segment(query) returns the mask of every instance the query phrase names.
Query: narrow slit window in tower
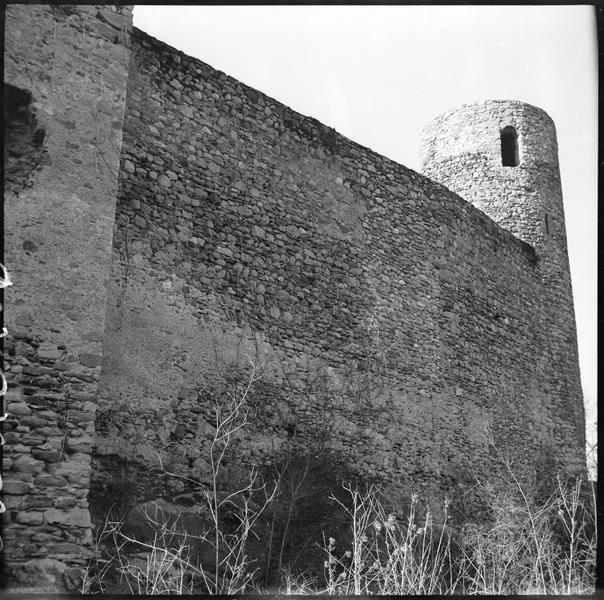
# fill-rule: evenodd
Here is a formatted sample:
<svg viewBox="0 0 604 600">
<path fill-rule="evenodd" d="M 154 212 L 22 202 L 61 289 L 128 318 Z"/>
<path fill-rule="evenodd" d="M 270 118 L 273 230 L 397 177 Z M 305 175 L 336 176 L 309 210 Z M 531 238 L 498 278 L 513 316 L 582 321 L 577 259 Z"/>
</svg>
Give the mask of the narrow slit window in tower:
<svg viewBox="0 0 604 600">
<path fill-rule="evenodd" d="M 501 142 L 502 164 L 504 166 L 509 166 L 513 167 L 518 166 L 519 162 L 518 151 L 517 132 L 515 128 L 511 126 L 506 126 L 501 132 Z"/>
</svg>

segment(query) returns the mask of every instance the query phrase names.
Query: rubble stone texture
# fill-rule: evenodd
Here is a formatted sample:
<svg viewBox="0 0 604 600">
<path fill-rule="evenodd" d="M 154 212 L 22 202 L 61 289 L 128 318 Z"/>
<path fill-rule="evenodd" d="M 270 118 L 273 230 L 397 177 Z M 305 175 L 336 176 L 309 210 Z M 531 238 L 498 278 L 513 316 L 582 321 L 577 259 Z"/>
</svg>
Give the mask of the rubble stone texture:
<svg viewBox="0 0 604 600">
<path fill-rule="evenodd" d="M 263 365 L 263 375 L 249 394 L 249 422 L 237 444 L 237 465 L 244 468 L 266 464 L 288 444 L 310 447 L 318 440 L 366 477 L 384 482 L 395 496 L 411 489 L 431 498 L 443 497 L 470 476 L 493 477 L 495 460 L 489 439 L 526 469 L 535 469 L 547 455 L 571 475 L 584 469 L 584 420 L 554 127 L 544 112 L 525 104 L 506 101 L 467 106 L 436 119 L 424 132 L 424 176 L 391 161 L 257 91 L 131 27 L 130 10 L 101 6 L 56 7 L 33 5 L 7 8 L 5 78 L 25 104 L 12 136 L 20 139 L 30 184 L 6 188 L 6 262 L 15 284 L 5 294 L 8 337 L 5 346 L 10 417 L 5 426 L 5 540 L 12 577 L 20 584 L 57 586 L 73 581 L 91 550 L 91 522 L 103 519 L 102 508 L 116 499 L 130 506 L 162 496 L 173 502 L 183 483 L 156 475 L 159 464 L 176 474 L 203 478 L 208 472 L 208 449 L 213 433 L 212 390 L 251 362 Z M 508 125 L 517 128 L 520 165 L 502 167 L 500 130 Z"/>
<path fill-rule="evenodd" d="M 107 6 L 10 5 L 6 9 L 5 36 L 5 94 L 7 183 L 5 187 L 5 263 L 15 284 L 5 290 L 5 323 L 10 335 L 4 341 L 4 367 L 9 388 L 6 396 L 9 416 L 3 427 L 6 443 L 3 449 L 3 500 L 8 510 L 3 516 L 4 557 L 16 588 L 59 589 L 75 570 L 84 566 L 90 553 L 92 538 L 88 499 L 92 442 L 95 430 L 96 394 L 101 367 L 86 357 L 101 356 L 105 323 L 105 309 L 115 211 L 128 66 L 127 32 L 131 26 L 131 11 Z"/>
</svg>

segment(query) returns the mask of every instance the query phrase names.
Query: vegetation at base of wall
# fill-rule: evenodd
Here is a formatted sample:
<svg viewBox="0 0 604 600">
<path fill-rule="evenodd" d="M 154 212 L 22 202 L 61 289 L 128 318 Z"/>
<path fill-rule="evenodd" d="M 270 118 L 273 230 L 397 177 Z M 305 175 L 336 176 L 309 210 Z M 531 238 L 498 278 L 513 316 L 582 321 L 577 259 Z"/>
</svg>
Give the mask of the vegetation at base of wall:
<svg viewBox="0 0 604 600">
<path fill-rule="evenodd" d="M 412 496 L 408 510 L 398 515 L 386 508 L 388 502 L 378 487 L 372 485 L 364 489 L 348 484 L 342 486 L 343 494 L 327 499 L 345 515 L 345 529 L 340 529 L 338 539 L 327 529 L 311 542 L 316 555 L 321 557 L 322 573 L 310 573 L 298 562 L 296 568 L 283 562 L 278 581 L 268 586 L 255 558 L 247 554 L 245 538 L 253 531 L 253 523 L 271 504 L 266 502 L 260 513 L 251 511 L 249 503 L 240 510 L 239 540 L 227 531 L 220 532 L 221 539 L 230 539 L 229 548 L 238 548 L 239 554 L 231 553 L 218 571 L 194 560 L 191 539 L 184 539 L 176 546 L 167 542 L 175 533 L 162 528 L 150 543 L 139 543 L 122 532 L 120 522 L 106 522 L 97 535 L 97 551 L 84 585 L 84 592 L 151 594 L 205 593 L 229 589 L 234 593 L 262 593 L 348 595 L 398 594 L 584 594 L 594 592 L 597 530 L 595 490 L 578 479 L 573 483 L 557 479 L 554 494 L 539 503 L 511 480 L 507 492 L 486 487 L 482 490 L 491 506 L 493 518 L 487 523 L 466 523 L 460 528 L 450 527 L 447 502 L 440 518 L 436 518 L 429 509 L 423 510 L 417 496 Z M 222 582 L 216 587 L 216 571 Z"/>
<path fill-rule="evenodd" d="M 347 536 L 347 521 L 345 509 L 347 498 L 346 485 L 353 481 L 356 486 L 367 485 L 338 453 L 326 449 L 320 445 L 303 448 L 293 446 L 276 456 L 266 475 L 275 486 L 276 492 L 266 518 L 266 544 L 263 558 L 264 586 L 279 585 L 282 570 L 303 571 L 310 577 L 319 577 L 323 569 L 323 557 L 317 550 L 316 542 L 321 539 L 326 530 L 332 535 Z"/>
</svg>

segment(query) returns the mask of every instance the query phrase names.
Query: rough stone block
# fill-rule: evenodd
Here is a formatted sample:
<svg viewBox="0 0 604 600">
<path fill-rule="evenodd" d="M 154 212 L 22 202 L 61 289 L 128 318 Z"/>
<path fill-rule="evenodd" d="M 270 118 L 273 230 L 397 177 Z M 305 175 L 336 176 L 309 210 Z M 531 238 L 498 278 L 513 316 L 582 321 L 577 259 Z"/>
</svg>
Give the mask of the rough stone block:
<svg viewBox="0 0 604 600">
<path fill-rule="evenodd" d="M 101 365 L 102 360 L 102 356 L 98 354 L 86 353 L 82 353 L 79 357 L 80 363 L 86 367 L 93 368 Z"/>
<path fill-rule="evenodd" d="M 36 474 L 40 473 L 44 470 L 45 466 L 44 462 L 31 457 L 27 455 L 22 455 L 15 459 L 13 465 L 13 469 L 20 472 Z"/>
<path fill-rule="evenodd" d="M 16 516 L 16 521 L 19 523 L 29 525 L 41 525 L 44 521 L 43 517 L 43 513 L 38 511 L 19 511 Z"/>
<path fill-rule="evenodd" d="M 27 483 L 23 481 L 18 481 L 7 479 L 3 481 L 3 486 L 2 491 L 7 494 L 18 495 L 26 494 L 30 490 L 32 486 Z"/>
<path fill-rule="evenodd" d="M 28 405 L 22 401 L 18 403 L 10 403 L 8 406 L 8 411 L 11 415 L 18 416 L 24 416 L 31 415 L 32 411 Z"/>
<path fill-rule="evenodd" d="M 44 518 L 47 524 L 60 524 L 78 527 L 91 527 L 90 512 L 86 509 L 76 508 L 63 510 L 54 508 L 44 511 Z"/>
<path fill-rule="evenodd" d="M 83 452 L 88 453 L 92 448 L 93 440 L 90 436 L 86 435 L 75 437 L 68 437 L 66 441 L 66 447 L 68 451 L 73 452 Z"/>
<path fill-rule="evenodd" d="M 42 344 L 38 349 L 38 356 L 40 360 L 47 361 L 54 361 L 60 358 L 63 352 L 53 344 Z"/>
<path fill-rule="evenodd" d="M 59 462 L 62 452 L 59 450 L 37 449 L 35 447 L 31 452 L 32 456 L 37 459 L 43 461 L 47 463 L 54 463 Z"/>
</svg>

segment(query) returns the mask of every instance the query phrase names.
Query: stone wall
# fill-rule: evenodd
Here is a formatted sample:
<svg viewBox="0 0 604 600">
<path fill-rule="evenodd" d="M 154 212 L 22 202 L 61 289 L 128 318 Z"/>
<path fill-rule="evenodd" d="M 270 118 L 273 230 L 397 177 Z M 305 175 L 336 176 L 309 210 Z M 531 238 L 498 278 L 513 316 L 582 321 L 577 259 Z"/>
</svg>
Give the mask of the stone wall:
<svg viewBox="0 0 604 600">
<path fill-rule="evenodd" d="M 90 466 L 104 326 L 106 287 L 110 256 L 127 75 L 127 39 L 132 17 L 128 7 L 90 6 L 9 5 L 6 9 L 5 40 L 5 262 L 15 285 L 6 290 L 5 324 L 10 336 L 3 341 L 9 417 L 4 424 L 3 491 L 7 512 L 3 515 L 5 559 L 14 586 L 54 592 L 68 582 L 77 589 L 80 576 L 79 568 L 87 559 L 92 538 L 88 501 Z"/>
<path fill-rule="evenodd" d="M 291 443 L 307 447 L 320 436 L 328 450 L 342 456 L 364 476 L 385 481 L 397 492 L 411 488 L 437 498 L 470 474 L 491 474 L 494 459 L 487 439 L 492 439 L 528 468 L 534 468 L 551 441 L 553 423 L 546 379 L 551 376 L 544 355 L 548 342 L 540 323 L 543 296 L 536 252 L 451 191 L 301 115 L 261 93 L 136 30 L 133 40 L 111 279 L 97 420 L 96 497 L 111 496 L 118 464 L 131 484 L 131 503 L 170 492 L 148 468 L 162 465 L 183 476 L 207 473 L 212 391 L 247 354 L 269 366 L 252 394 L 253 419 L 242 435 L 238 464 L 265 464 Z"/>
<path fill-rule="evenodd" d="M 382 480 L 396 497 L 412 489 L 436 500 L 472 476 L 491 477 L 496 460 L 490 440 L 530 473 L 550 450 L 569 472 L 582 468 L 582 413 L 576 408 L 578 372 L 563 224 L 554 185 L 522 197 L 541 215 L 543 198 L 554 198 L 554 233 L 534 238 L 500 224 L 450 190 L 343 137 L 336 132 L 137 30 L 132 34 L 129 7 L 25 5 L 7 8 L 5 65 L 6 101 L 5 261 L 15 284 L 6 293 L 5 363 L 9 417 L 4 426 L 4 540 L 10 574 L 19 585 L 49 591 L 69 584 L 75 589 L 92 544 L 91 521 L 104 518 L 111 502 L 126 506 L 163 495 L 178 502 L 195 501 L 180 479 L 161 476 L 166 469 L 180 476 L 207 477 L 214 403 L 242 390 L 251 372 L 257 377 L 247 396 L 248 421 L 229 457 L 231 469 L 266 465 L 288 452 L 320 449 L 367 479 Z"/>
</svg>

